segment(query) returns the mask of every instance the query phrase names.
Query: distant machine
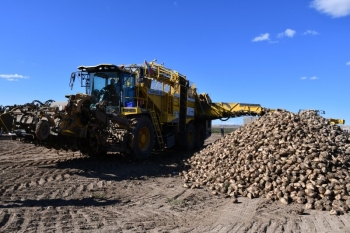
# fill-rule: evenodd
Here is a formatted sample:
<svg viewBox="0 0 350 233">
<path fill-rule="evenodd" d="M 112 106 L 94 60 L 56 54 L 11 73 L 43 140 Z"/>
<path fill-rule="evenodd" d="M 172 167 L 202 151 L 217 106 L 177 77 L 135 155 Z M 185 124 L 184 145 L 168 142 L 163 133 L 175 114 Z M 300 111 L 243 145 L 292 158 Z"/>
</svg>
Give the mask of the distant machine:
<svg viewBox="0 0 350 233">
<path fill-rule="evenodd" d="M 247 116 L 249 117 L 244 117 L 243 120 L 243 124 L 245 125 L 250 123 L 258 119 L 260 117 L 256 116 Z"/>
</svg>

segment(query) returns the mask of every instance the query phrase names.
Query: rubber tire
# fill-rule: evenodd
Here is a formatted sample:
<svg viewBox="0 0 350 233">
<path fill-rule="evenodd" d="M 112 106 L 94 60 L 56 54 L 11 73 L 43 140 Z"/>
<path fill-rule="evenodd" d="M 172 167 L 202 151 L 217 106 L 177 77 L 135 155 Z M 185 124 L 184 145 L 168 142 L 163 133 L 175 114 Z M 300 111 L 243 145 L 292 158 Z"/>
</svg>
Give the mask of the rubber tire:
<svg viewBox="0 0 350 233">
<path fill-rule="evenodd" d="M 46 120 L 41 119 L 38 123 L 36 127 L 35 134 L 37 138 L 41 141 L 42 141 L 48 138 L 50 134 L 50 126 L 48 121 Z"/>
<path fill-rule="evenodd" d="M 194 125 L 191 123 L 189 123 L 186 128 L 185 143 L 185 148 L 188 150 L 193 150 L 195 146 L 196 137 L 196 133 Z"/>
<path fill-rule="evenodd" d="M 100 150 L 102 151 L 97 152 L 94 150 L 90 148 L 89 149 L 82 152 L 82 154 L 87 154 L 89 157 L 94 158 L 105 156 L 108 153 L 104 150 Z"/>
<path fill-rule="evenodd" d="M 150 156 L 153 149 L 155 143 L 154 130 L 153 125 L 149 117 L 145 116 L 139 116 L 134 120 L 136 121 L 133 130 L 133 138 L 131 147 L 132 151 L 131 154 L 133 158 L 138 159 L 145 159 L 149 157 Z M 142 141 L 145 140 L 144 142 Z"/>
<path fill-rule="evenodd" d="M 198 124 L 200 125 L 197 125 L 196 130 L 196 136 L 195 145 L 195 149 L 199 149 L 203 148 L 205 140 L 206 135 L 205 128 L 202 124 Z"/>
<path fill-rule="evenodd" d="M 86 138 L 86 139 L 80 141 L 78 144 L 80 148 L 81 153 L 84 154 L 88 155 L 90 157 L 99 157 L 107 154 L 106 147 L 105 149 L 103 145 L 99 145 L 97 140 L 96 138 L 91 136 L 89 131 Z"/>
</svg>

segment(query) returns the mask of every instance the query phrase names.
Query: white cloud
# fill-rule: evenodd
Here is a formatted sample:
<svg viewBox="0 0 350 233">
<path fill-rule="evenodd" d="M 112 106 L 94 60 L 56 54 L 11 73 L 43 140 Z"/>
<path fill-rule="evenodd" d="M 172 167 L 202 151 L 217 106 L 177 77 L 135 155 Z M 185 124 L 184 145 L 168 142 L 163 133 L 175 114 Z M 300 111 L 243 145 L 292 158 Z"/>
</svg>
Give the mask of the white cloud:
<svg viewBox="0 0 350 233">
<path fill-rule="evenodd" d="M 296 34 L 295 33 L 297 32 L 291 29 L 286 29 L 285 34 L 287 35 L 285 36 L 292 37 Z"/>
<path fill-rule="evenodd" d="M 263 33 L 265 34 L 260 34 L 262 35 L 256 37 L 251 41 L 256 42 L 261 41 L 270 40 L 269 36 L 271 35 L 268 33 Z"/>
<path fill-rule="evenodd" d="M 290 29 L 286 29 L 285 32 L 280 33 L 276 36 L 279 38 L 286 36 L 286 37 L 290 37 L 290 38 L 294 37 L 294 36 L 296 32 L 295 30 Z"/>
<path fill-rule="evenodd" d="M 349 15 L 350 15 L 350 0 L 313 0 L 311 3 L 311 7 L 322 13 L 324 13 L 331 16 L 335 18 L 339 17 L 343 17 Z"/>
<path fill-rule="evenodd" d="M 345 64 L 348 65 L 349 65 L 350 67 L 350 61 Z"/>
<path fill-rule="evenodd" d="M 309 78 L 305 76 L 304 76 L 299 79 L 304 80 L 310 79 L 308 80 L 313 80 L 320 79 L 316 76 L 313 76 Z"/>
<path fill-rule="evenodd" d="M 19 81 L 19 79 L 27 79 L 30 77 L 26 76 L 25 76 L 17 74 L 0 74 L 0 78 L 3 78 L 9 81 Z"/>
<path fill-rule="evenodd" d="M 317 31 L 313 30 L 307 30 L 303 33 L 301 34 L 304 35 L 318 35 L 319 33 Z"/>
</svg>

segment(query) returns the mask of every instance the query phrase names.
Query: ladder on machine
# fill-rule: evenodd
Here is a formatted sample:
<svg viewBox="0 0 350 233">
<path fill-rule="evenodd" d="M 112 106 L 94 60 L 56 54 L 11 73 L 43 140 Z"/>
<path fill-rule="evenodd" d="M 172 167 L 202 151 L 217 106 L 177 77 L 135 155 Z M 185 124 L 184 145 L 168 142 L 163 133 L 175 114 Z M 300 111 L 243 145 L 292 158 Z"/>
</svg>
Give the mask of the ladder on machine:
<svg viewBox="0 0 350 233">
<path fill-rule="evenodd" d="M 157 114 L 155 110 L 153 101 L 151 99 L 148 95 L 147 91 L 143 89 L 141 89 L 147 97 L 147 101 L 146 104 L 147 108 L 149 111 L 151 118 L 153 124 L 155 129 L 157 141 L 158 143 L 159 149 L 162 150 L 165 148 L 165 144 L 162 136 L 160 122 L 159 117 L 157 117 Z"/>
<path fill-rule="evenodd" d="M 159 149 L 163 150 L 165 147 L 164 141 L 161 132 L 160 123 L 156 113 L 154 109 L 153 108 L 149 110 L 151 117 L 156 133 L 157 140 L 159 147 Z"/>
</svg>

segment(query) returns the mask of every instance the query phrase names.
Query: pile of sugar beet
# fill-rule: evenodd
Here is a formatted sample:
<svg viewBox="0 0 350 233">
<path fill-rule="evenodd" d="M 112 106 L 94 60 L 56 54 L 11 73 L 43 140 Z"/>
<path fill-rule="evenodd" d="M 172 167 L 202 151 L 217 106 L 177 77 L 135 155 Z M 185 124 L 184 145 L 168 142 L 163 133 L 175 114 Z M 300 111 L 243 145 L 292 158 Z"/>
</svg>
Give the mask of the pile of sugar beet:
<svg viewBox="0 0 350 233">
<path fill-rule="evenodd" d="M 213 194 L 232 198 L 234 204 L 239 196 L 254 198 L 262 197 L 287 204 L 295 203 L 302 204 L 304 209 L 326 210 L 333 214 L 341 214 L 350 210 L 350 138 L 339 126 L 331 124 L 329 120 L 324 118 L 313 111 L 304 111 L 298 114 L 282 110 L 269 112 L 255 121 L 241 127 L 198 152 L 186 162 L 190 165 L 189 170 L 181 173 L 185 182 L 184 187 L 194 188 L 207 187 Z"/>
</svg>

